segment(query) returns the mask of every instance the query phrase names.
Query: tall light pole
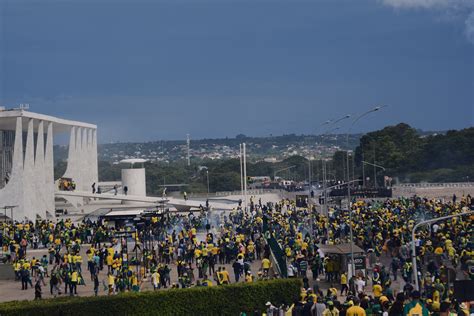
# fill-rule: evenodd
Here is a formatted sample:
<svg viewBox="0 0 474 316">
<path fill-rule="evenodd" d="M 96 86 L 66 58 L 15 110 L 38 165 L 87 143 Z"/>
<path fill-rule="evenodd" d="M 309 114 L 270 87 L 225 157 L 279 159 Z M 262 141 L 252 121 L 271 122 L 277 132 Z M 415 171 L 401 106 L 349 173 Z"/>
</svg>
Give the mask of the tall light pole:
<svg viewBox="0 0 474 316">
<path fill-rule="evenodd" d="M 374 187 L 377 188 L 376 168 L 375 166 L 376 164 L 376 142 L 374 138 L 368 134 L 363 135 L 366 136 L 372 140 L 373 148 L 373 162 L 374 170 L 373 168 L 374 174 Z M 365 182 L 365 179 L 364 180 Z"/>
<path fill-rule="evenodd" d="M 186 143 L 187 147 L 187 166 L 190 166 L 190 136 L 191 135 L 187 134 L 187 139 Z"/>
<path fill-rule="evenodd" d="M 324 208 L 323 213 L 328 214 L 327 203 L 327 174 L 326 176 L 327 168 L 325 159 L 322 159 L 323 182 Z M 325 136 L 331 132 L 339 129 L 339 127 L 334 128 L 336 129 L 331 129 L 335 124 L 343 120 L 348 119 L 352 116 L 348 114 L 340 118 L 335 120 L 329 120 L 324 123 L 320 126 L 329 125 L 329 128 L 323 133 L 322 138 L 323 140 Z"/>
<path fill-rule="evenodd" d="M 386 168 L 377 164 L 374 164 L 366 161 L 362 161 L 363 164 L 367 164 L 373 166 L 375 168 L 379 168 L 383 170 L 384 172 L 386 169 Z"/>
<path fill-rule="evenodd" d="M 386 168 L 377 164 L 368 162 L 363 160 L 362 163 L 363 171 L 364 169 L 365 164 L 367 164 L 371 166 L 373 166 L 374 170 L 374 182 L 376 185 L 376 168 L 379 168 L 383 170 L 384 171 L 386 171 Z M 376 188 L 377 188 L 377 185 L 373 186 Z"/>
<path fill-rule="evenodd" d="M 325 213 L 327 200 L 326 199 L 326 166 L 324 157 L 321 156 L 321 165 L 322 171 L 323 191 L 323 196 L 324 202 L 323 206 L 322 213 Z M 319 128 L 326 125 L 331 124 L 332 121 L 331 120 L 327 120 L 318 127 Z M 321 137 L 321 143 L 323 143 L 325 134 L 324 132 L 323 135 Z"/>
<path fill-rule="evenodd" d="M 274 179 L 275 179 L 277 174 L 283 171 L 286 171 L 296 167 L 296 165 L 294 165 L 281 169 L 274 171 Z"/>
<path fill-rule="evenodd" d="M 412 255 L 413 275 L 415 282 L 415 290 L 419 291 L 418 272 L 416 258 L 415 231 L 416 233 L 417 228 L 423 225 L 430 224 L 436 222 L 445 220 L 450 219 L 455 217 L 459 217 L 474 214 L 474 211 L 470 211 L 462 213 L 441 217 L 429 220 L 423 221 L 417 224 L 413 227 L 412 234 L 412 240 L 411 245 Z"/>
<path fill-rule="evenodd" d="M 207 182 L 207 199 L 209 199 L 210 188 L 209 181 L 209 172 L 210 171 L 206 170 Z"/>
<path fill-rule="evenodd" d="M 242 162 L 243 155 L 242 144 L 239 144 L 239 153 L 240 167 L 240 171 L 241 189 L 241 194 L 242 198 L 244 197 L 244 193 L 243 176 L 243 160 Z"/>
<path fill-rule="evenodd" d="M 308 183 L 309 181 L 308 186 L 309 184 L 308 191 L 308 195 L 312 196 L 311 195 L 311 186 L 312 188 L 311 181 L 311 157 L 308 157 Z"/>
<path fill-rule="evenodd" d="M 352 274 L 355 275 L 354 251 L 353 234 L 352 208 L 351 205 L 350 179 L 349 164 L 349 135 L 352 129 L 357 122 L 364 117 L 374 112 L 378 111 L 387 106 L 378 106 L 372 109 L 361 114 L 354 119 L 347 132 L 346 137 L 346 142 L 347 150 L 346 154 L 347 166 L 347 185 L 348 203 L 347 203 L 349 215 L 350 234 L 351 262 Z"/>
<path fill-rule="evenodd" d="M 245 208 L 245 212 L 247 212 L 247 208 L 248 204 L 247 199 L 247 173 L 246 154 L 246 143 L 243 143 L 243 168 L 244 186 L 244 192 L 245 204 L 244 202 Z"/>
</svg>

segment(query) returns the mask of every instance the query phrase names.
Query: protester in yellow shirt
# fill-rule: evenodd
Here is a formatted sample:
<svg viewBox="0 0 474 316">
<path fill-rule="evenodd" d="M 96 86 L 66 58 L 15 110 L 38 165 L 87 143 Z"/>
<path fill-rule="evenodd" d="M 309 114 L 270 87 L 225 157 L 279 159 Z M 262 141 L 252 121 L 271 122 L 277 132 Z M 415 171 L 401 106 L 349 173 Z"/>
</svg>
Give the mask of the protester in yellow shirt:
<svg viewBox="0 0 474 316">
<path fill-rule="evenodd" d="M 346 273 L 342 273 L 340 277 L 341 281 L 340 280 L 341 286 L 341 296 L 345 293 L 347 296 L 349 290 L 347 282 L 347 275 Z"/>
<path fill-rule="evenodd" d="M 112 295 L 114 293 L 115 283 L 115 278 L 112 273 L 109 272 L 108 275 L 108 295 Z"/>
<path fill-rule="evenodd" d="M 347 310 L 346 312 L 346 316 L 366 316 L 366 313 L 364 309 L 359 306 L 359 302 L 357 298 L 355 298 L 354 300 L 353 298 L 354 305 Z"/>
<path fill-rule="evenodd" d="M 373 293 L 375 298 L 379 298 L 382 294 L 383 289 L 381 285 L 377 284 L 376 283 L 373 287 Z"/>
<path fill-rule="evenodd" d="M 246 276 L 245 277 L 245 282 L 248 283 L 252 283 L 254 280 L 254 278 L 251 272 L 249 271 L 248 271 Z"/>
<path fill-rule="evenodd" d="M 264 258 L 262 261 L 262 268 L 264 275 L 264 277 L 268 277 L 269 275 L 269 271 L 271 267 L 271 262 L 268 258 Z"/>
<path fill-rule="evenodd" d="M 158 271 L 156 271 L 152 273 L 151 279 L 154 290 L 156 290 L 160 288 L 160 273 L 159 275 Z"/>
</svg>

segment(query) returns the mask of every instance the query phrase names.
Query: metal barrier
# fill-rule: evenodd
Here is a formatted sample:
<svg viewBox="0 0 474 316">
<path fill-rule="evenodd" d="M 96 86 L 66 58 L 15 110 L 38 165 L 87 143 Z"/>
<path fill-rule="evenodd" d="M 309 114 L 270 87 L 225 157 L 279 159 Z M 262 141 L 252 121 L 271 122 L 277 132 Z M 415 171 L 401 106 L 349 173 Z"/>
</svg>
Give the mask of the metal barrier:
<svg viewBox="0 0 474 316">
<path fill-rule="evenodd" d="M 209 197 L 216 197 L 237 196 L 241 196 L 242 194 L 240 190 L 238 191 L 224 191 L 212 193 L 209 193 Z M 265 194 L 268 193 L 277 193 L 281 191 L 277 189 L 256 189 L 254 190 L 247 190 L 247 194 L 248 196 Z M 189 192 L 188 197 L 195 197 L 204 198 L 208 196 L 207 193 L 190 193 Z"/>
<path fill-rule="evenodd" d="M 253 190 L 247 190 L 247 195 L 249 196 L 254 195 L 258 195 L 262 194 L 279 192 L 279 190 L 267 189 L 257 189 Z M 218 196 L 225 196 L 238 195 L 242 195 L 241 191 L 229 191 L 225 192 L 216 192 L 215 195 Z"/>
<path fill-rule="evenodd" d="M 269 238 L 265 238 L 269 246 L 273 261 L 276 262 L 276 266 L 278 270 L 279 274 L 282 278 L 288 278 L 287 271 L 287 266 L 285 254 L 283 250 L 276 239 L 272 234 L 269 229 L 268 220 L 265 215 L 263 218 L 263 231 L 264 235 L 269 235 Z"/>
<path fill-rule="evenodd" d="M 394 186 L 395 190 L 397 188 L 449 188 L 470 187 L 474 187 L 474 182 L 456 182 L 452 183 L 404 183 L 398 184 Z"/>
</svg>

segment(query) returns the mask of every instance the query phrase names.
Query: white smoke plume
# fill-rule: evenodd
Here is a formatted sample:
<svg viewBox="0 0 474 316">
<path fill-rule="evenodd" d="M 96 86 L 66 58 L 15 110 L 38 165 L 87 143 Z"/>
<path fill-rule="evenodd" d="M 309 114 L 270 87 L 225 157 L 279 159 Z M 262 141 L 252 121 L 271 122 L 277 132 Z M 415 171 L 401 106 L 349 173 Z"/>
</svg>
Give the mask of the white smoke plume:
<svg viewBox="0 0 474 316">
<path fill-rule="evenodd" d="M 465 34 L 467 39 L 474 45 L 474 0 L 379 0 L 384 4 L 392 7 L 396 9 L 420 9 L 435 10 L 443 14 L 462 17 L 465 21 Z"/>
</svg>

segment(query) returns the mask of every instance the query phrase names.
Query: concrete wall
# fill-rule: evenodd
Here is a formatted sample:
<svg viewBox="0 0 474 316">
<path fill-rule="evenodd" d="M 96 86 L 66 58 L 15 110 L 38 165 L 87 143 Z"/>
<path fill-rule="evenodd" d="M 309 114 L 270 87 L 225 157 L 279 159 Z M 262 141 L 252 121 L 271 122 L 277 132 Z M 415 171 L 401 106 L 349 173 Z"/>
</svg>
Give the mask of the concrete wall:
<svg viewBox="0 0 474 316">
<path fill-rule="evenodd" d="M 474 186 L 454 187 L 393 187 L 393 197 L 404 197 L 416 195 L 422 197 L 430 199 L 443 199 L 447 201 L 451 200 L 454 194 L 456 194 L 458 201 L 460 200 L 463 195 L 466 196 L 469 194 L 474 198 Z"/>
</svg>

